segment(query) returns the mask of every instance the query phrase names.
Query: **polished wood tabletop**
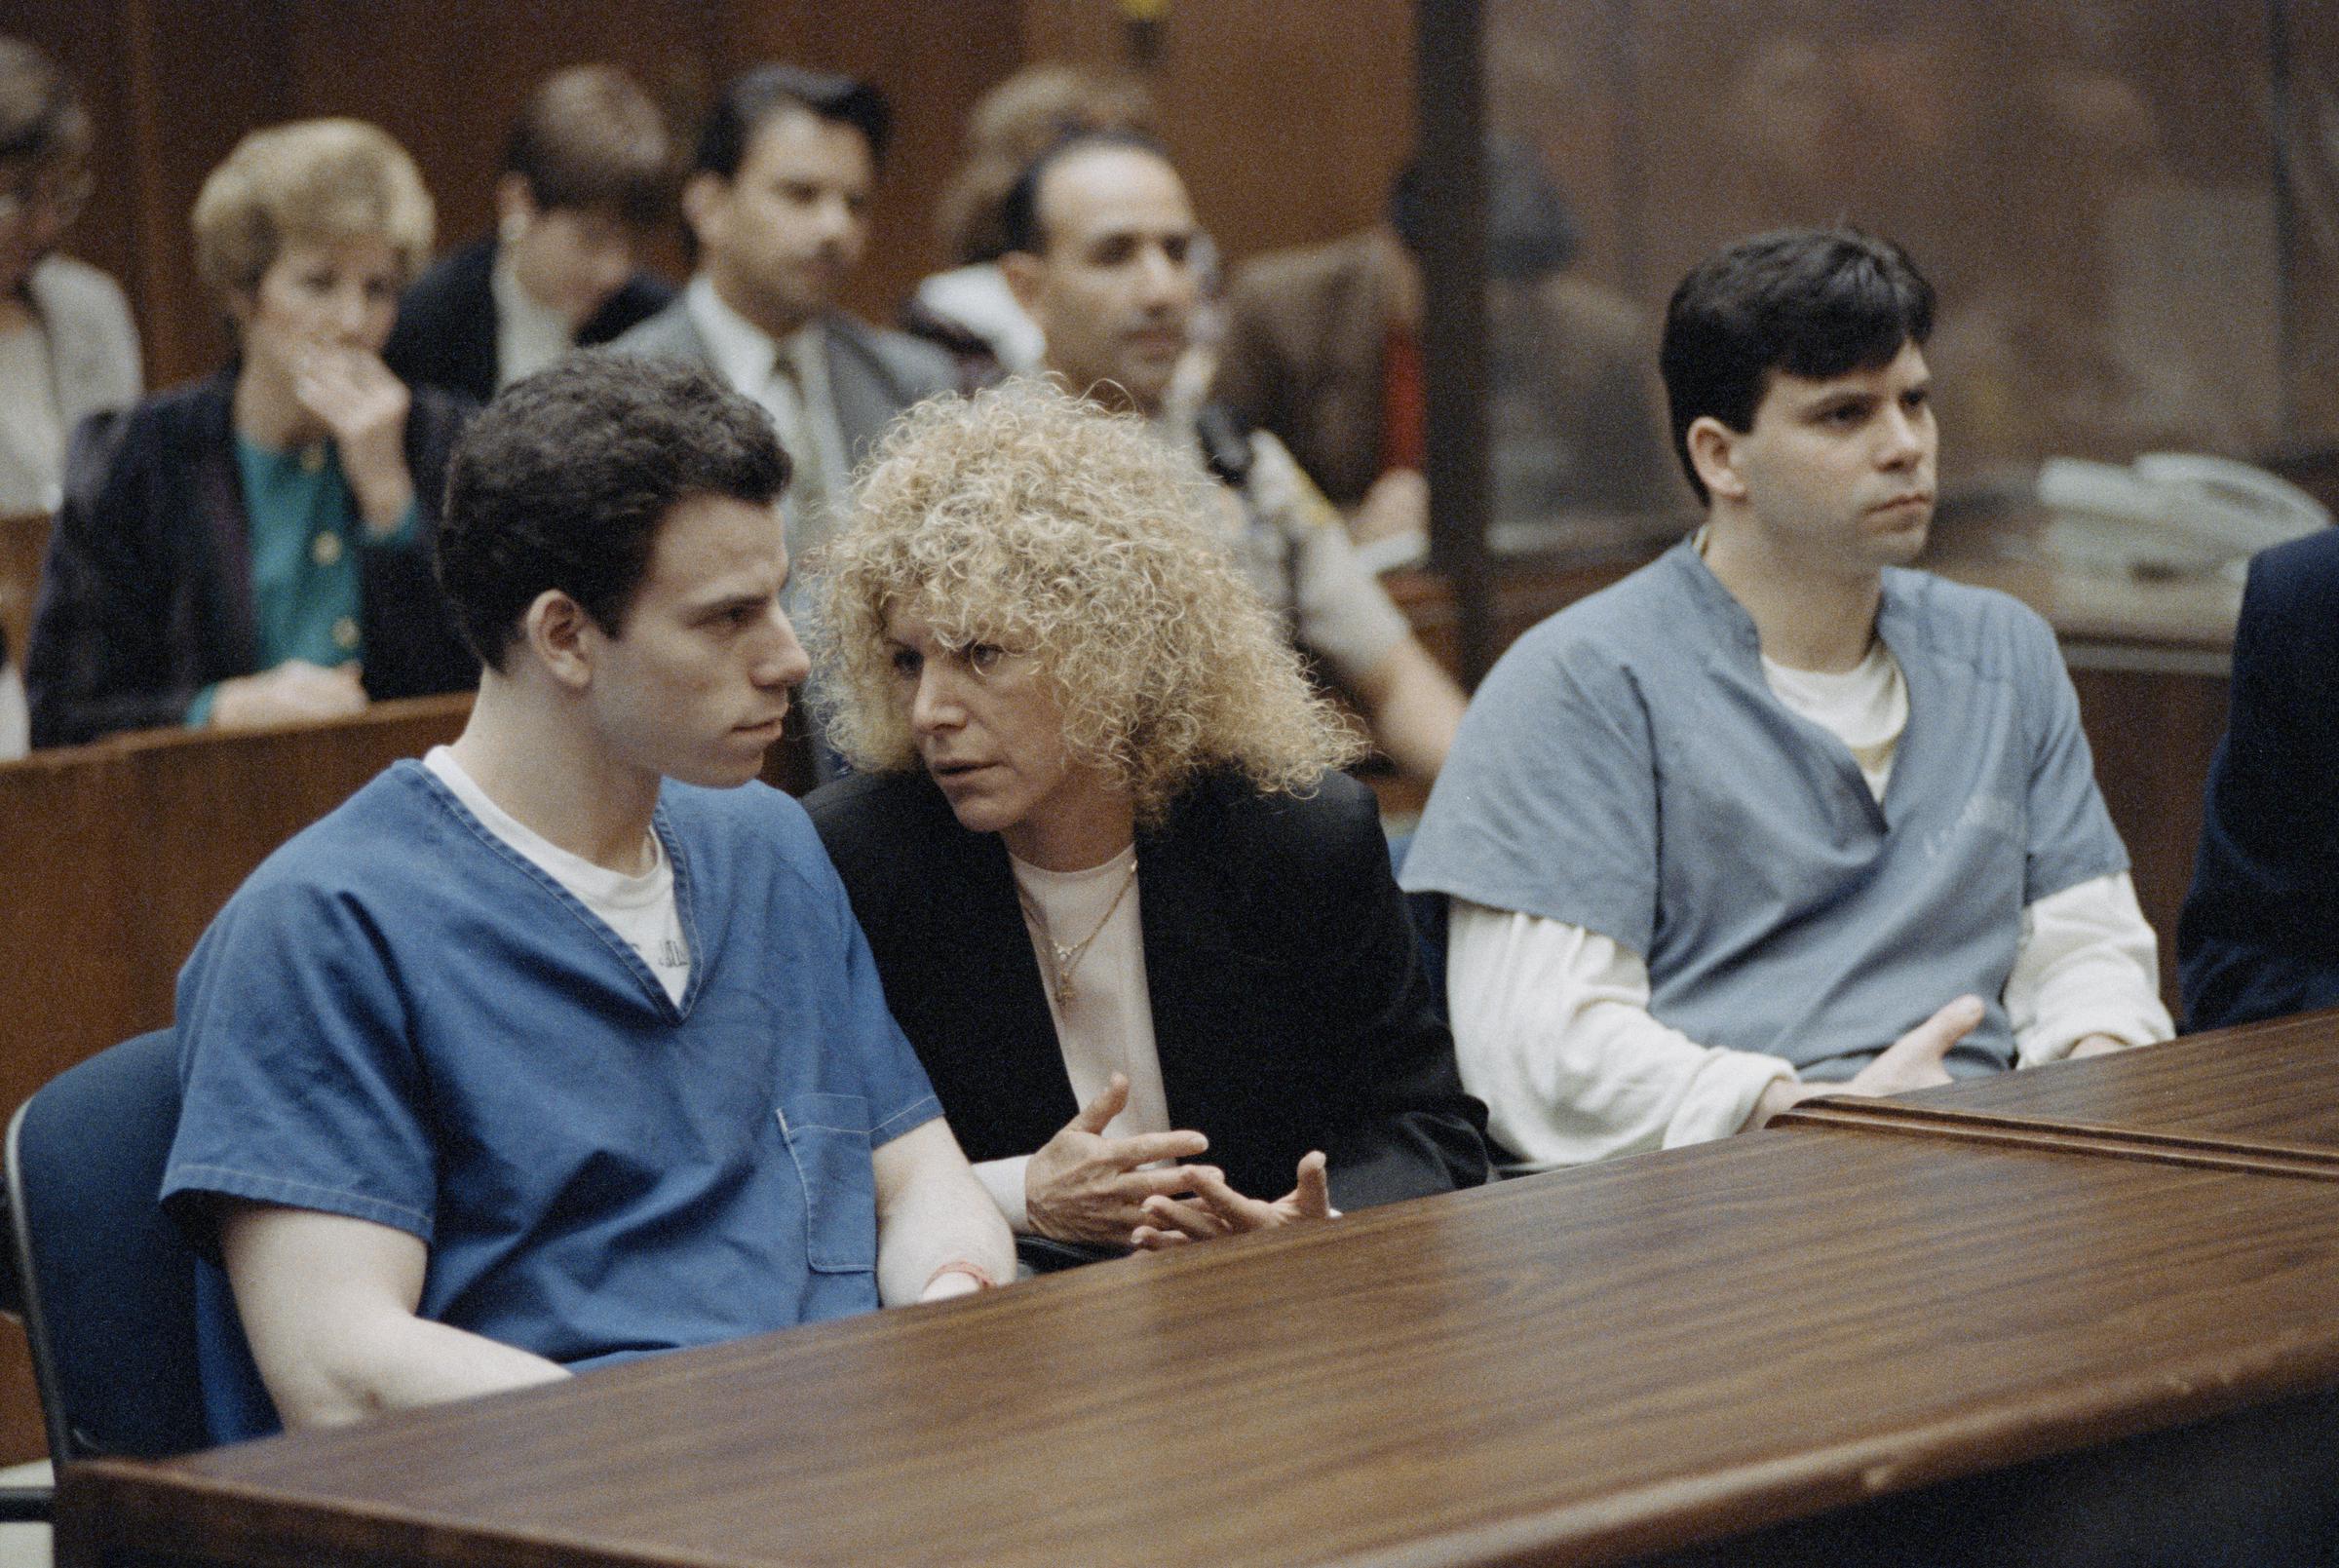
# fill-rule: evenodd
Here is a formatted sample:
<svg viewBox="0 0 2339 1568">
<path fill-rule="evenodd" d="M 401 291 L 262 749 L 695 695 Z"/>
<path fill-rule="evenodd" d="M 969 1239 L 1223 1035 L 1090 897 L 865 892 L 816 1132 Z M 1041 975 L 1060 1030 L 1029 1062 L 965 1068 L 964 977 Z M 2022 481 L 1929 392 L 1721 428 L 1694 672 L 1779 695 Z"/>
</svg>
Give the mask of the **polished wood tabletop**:
<svg viewBox="0 0 2339 1568">
<path fill-rule="evenodd" d="M 71 1468 L 61 1491 L 60 1562 L 132 1561 L 150 1551 L 207 1563 L 717 1564 L 1463 1563 L 1620 1560 L 2339 1384 L 2339 1185 L 2255 1172 L 1808 1128 L 1763 1133 L 1355 1214 L 1330 1226 L 1100 1265 L 955 1303 L 887 1313 L 635 1363 L 576 1381 L 154 1465 L 105 1461 Z"/>
<path fill-rule="evenodd" d="M 1969 1120 L 1977 1135 L 1991 1126 L 2082 1133 L 2145 1134 L 2171 1152 L 2186 1145 L 2207 1154 L 2281 1156 L 2299 1166 L 2320 1166 L 2339 1179 L 2339 1009 L 2190 1037 L 2105 1057 L 1995 1076 L 1899 1096 L 1890 1102 L 1827 1102 L 1836 1115 L 1947 1134 Z M 1935 1122 L 1922 1113 L 1945 1113 L 1949 1123 Z"/>
</svg>

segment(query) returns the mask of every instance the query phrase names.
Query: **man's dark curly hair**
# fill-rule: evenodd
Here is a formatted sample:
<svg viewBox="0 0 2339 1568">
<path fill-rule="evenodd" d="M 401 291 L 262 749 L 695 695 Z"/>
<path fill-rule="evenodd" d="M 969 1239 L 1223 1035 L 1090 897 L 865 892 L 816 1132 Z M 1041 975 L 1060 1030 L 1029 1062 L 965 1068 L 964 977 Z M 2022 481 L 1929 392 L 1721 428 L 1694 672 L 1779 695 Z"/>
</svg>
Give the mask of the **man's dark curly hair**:
<svg viewBox="0 0 2339 1568">
<path fill-rule="evenodd" d="M 604 350 L 574 354 L 503 391 L 472 424 L 453 452 L 437 553 L 438 577 L 464 640 L 487 666 L 500 670 L 529 605 L 547 589 L 564 592 L 611 635 L 618 635 L 650 563 L 660 527 L 676 503 L 704 495 L 765 505 L 778 499 L 788 478 L 788 462 L 764 410 L 695 365 Z"/>
</svg>

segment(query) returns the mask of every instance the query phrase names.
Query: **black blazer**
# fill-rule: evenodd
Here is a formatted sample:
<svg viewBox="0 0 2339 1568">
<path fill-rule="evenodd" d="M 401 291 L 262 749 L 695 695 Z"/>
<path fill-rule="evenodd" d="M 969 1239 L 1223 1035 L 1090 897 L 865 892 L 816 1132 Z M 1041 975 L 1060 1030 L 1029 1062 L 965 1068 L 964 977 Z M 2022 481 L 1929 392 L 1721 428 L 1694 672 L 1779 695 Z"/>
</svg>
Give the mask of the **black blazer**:
<svg viewBox="0 0 2339 1568">
<path fill-rule="evenodd" d="M 1436 1015 L 1369 790 L 1336 773 L 1310 798 L 1261 795 L 1237 776 L 1211 776 L 1184 793 L 1160 830 L 1138 834 L 1138 889 L 1144 956 L 1163 1079 L 1172 1122 L 1210 1138 L 1208 1156 L 1241 1192 L 1271 1200 L 1291 1190 L 1298 1159 L 1315 1147 L 1326 1152 L 1333 1202 L 1345 1210 L 1485 1181 L 1484 1108 L 1461 1088 L 1448 1033 Z M 923 772 L 844 778 L 805 800 L 868 936 L 890 1006 L 922 1058 L 954 1131 L 973 1160 L 1032 1153 L 1077 1110 L 1003 844 L 997 835 L 966 831 Z"/>
<path fill-rule="evenodd" d="M 482 403 L 492 398 L 497 384 L 497 319 L 491 282 L 497 247 L 492 235 L 445 255 L 423 273 L 402 297 L 397 323 L 384 351 L 385 363 L 410 385 L 432 385 L 458 391 Z M 603 344 L 659 310 L 676 295 L 672 286 L 647 273 L 635 272 L 578 331 L 578 346 Z"/>
<path fill-rule="evenodd" d="M 2233 652 L 2229 727 L 2211 762 L 2194 879 L 2180 916 L 2175 942 L 2188 1029 L 2201 1031 L 2339 1005 L 2339 730 L 2330 712 L 2339 683 L 2339 529 L 2328 529 L 2261 553 L 2251 562 Z"/>
<path fill-rule="evenodd" d="M 152 397 L 126 411 L 94 415 L 76 431 L 68 452 L 63 499 L 50 543 L 24 669 L 35 746 L 84 743 L 120 730 L 177 725 L 200 688 L 259 669 L 246 514 L 231 424 L 236 369 L 233 365 L 208 380 Z M 374 700 L 468 689 L 477 684 L 479 665 L 460 641 L 433 574 L 433 554 L 449 455 L 474 407 L 466 398 L 415 387 L 403 441 L 419 509 L 416 537 L 408 548 L 361 550 L 363 685 Z"/>
</svg>

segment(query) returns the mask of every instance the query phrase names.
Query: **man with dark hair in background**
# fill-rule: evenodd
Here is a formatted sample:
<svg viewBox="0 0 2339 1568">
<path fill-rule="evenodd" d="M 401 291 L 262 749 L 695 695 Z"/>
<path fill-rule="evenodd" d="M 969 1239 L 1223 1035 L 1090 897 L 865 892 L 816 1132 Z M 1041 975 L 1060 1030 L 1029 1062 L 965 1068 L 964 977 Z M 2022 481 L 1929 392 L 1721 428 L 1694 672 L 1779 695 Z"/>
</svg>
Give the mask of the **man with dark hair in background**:
<svg viewBox="0 0 2339 1568">
<path fill-rule="evenodd" d="M 956 383 L 949 358 L 930 344 L 860 322 L 835 307 L 838 293 L 863 253 L 868 239 L 867 205 L 890 134 L 890 110 L 876 87 L 844 76 L 772 63 L 728 83 L 703 128 L 681 206 L 697 249 L 698 271 L 679 299 L 619 339 L 618 348 L 706 363 L 771 413 L 796 475 L 786 505 L 790 551 L 803 558 L 829 535 L 855 464 L 899 410 Z"/>
<path fill-rule="evenodd" d="M 762 412 L 701 369 L 601 352 L 575 356 L 502 394 L 470 430 L 453 462 L 438 564 L 457 624 L 485 666 L 477 702 L 457 742 L 394 766 L 266 860 L 216 918 L 180 977 L 176 1016 L 184 1100 L 163 1200 L 224 1263 L 199 1279 L 208 1425 L 217 1441 L 521 1386 L 620 1359 L 971 1290 L 1013 1277 L 1012 1243 L 891 1014 L 845 894 L 801 807 L 754 780 L 808 666 L 779 598 L 790 569 L 776 507 L 788 468 Z"/>
<path fill-rule="evenodd" d="M 1550 619 L 1515 643 L 1480 687 L 1404 865 L 1403 886 L 1451 898 L 1448 993 L 1463 1077 L 1522 1169 L 1708 1139 L 1754 1126 L 1829 1086 L 1875 1094 L 2167 1038 L 2154 942 L 2128 877 L 2128 859 L 2097 789 L 2072 686 L 2051 629 L 2016 600 L 1912 570 L 1933 517 L 1937 443 L 1925 348 L 1933 324 L 1934 291 L 1896 245 L 1851 230 L 1789 230 L 1735 244 L 1691 271 L 1671 299 L 1661 355 L 1677 453 L 1706 515 L 1704 527 L 1644 569 Z"/>
<path fill-rule="evenodd" d="M 674 148 L 658 110 L 634 79 L 614 65 L 578 65 L 549 76 L 532 92 L 514 127 L 495 195 L 497 230 L 438 261 L 406 290 L 383 360 L 403 380 L 450 388 L 483 402 L 502 387 L 541 368 L 574 347 L 603 344 L 668 305 L 676 290 L 638 265 L 645 235 L 671 214 Z"/>
</svg>

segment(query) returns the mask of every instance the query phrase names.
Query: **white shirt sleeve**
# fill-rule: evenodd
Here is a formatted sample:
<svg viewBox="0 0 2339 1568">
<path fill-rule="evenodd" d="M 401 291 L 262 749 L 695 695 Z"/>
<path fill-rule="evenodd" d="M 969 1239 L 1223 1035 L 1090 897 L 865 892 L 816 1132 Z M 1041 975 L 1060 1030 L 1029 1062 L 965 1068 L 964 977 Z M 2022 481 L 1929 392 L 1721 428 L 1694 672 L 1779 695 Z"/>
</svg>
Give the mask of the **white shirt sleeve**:
<svg viewBox="0 0 2339 1568">
<path fill-rule="evenodd" d="M 0 761 L 14 760 L 27 754 L 29 740 L 29 716 L 25 690 L 16 665 L 11 662 L 0 662 Z"/>
<path fill-rule="evenodd" d="M 1770 1084 L 1796 1076 L 1784 1058 L 1700 1045 L 1655 1019 L 1648 1010 L 1650 985 L 1642 957 L 1583 926 L 1452 899 L 1448 956 L 1448 998 L 1457 1055 L 1464 1086 L 1489 1107 L 1491 1130 L 1518 1159 L 1517 1170 L 1536 1170 L 1720 1137 L 1740 1129 Z"/>
<path fill-rule="evenodd" d="M 2081 1038 L 2101 1032 L 2132 1046 L 2166 1040 L 2174 1034 L 2172 1019 L 2160 998 L 2156 937 L 2140 909 L 2129 875 L 2124 872 L 2089 880 L 2037 900 L 2024 909 L 2016 957 L 2002 997 L 2015 1038 L 2017 1066 L 2033 1066 L 2063 1059 Z"/>
<path fill-rule="evenodd" d="M 973 1170 L 1008 1221 L 1011 1230 L 1018 1234 L 1028 1234 L 1029 1228 L 1025 1198 L 1026 1166 L 1031 1157 L 1027 1155 L 978 1162 L 973 1165 Z"/>
</svg>

